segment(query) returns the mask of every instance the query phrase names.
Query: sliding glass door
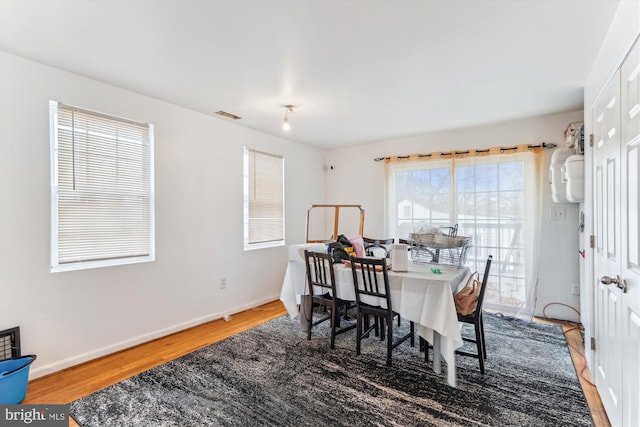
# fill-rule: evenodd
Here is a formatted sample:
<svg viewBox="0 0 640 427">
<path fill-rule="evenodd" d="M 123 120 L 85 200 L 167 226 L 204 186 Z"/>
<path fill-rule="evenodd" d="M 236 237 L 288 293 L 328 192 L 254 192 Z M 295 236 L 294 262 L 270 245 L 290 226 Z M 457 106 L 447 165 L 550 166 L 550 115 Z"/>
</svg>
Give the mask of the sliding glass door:
<svg viewBox="0 0 640 427">
<path fill-rule="evenodd" d="M 538 240 L 540 199 L 540 156 L 534 153 L 518 153 L 506 155 L 495 155 L 445 160 L 404 163 L 399 162 L 387 164 L 388 231 L 398 238 L 407 239 L 411 233 L 424 231 L 437 227 L 458 225 L 458 235 L 471 237 L 473 247 L 468 251 L 467 264 L 472 271 L 481 271 L 489 254 L 494 256 L 484 307 L 510 315 L 516 315 L 526 318 L 532 316 L 536 281 L 535 266 Z"/>
</svg>

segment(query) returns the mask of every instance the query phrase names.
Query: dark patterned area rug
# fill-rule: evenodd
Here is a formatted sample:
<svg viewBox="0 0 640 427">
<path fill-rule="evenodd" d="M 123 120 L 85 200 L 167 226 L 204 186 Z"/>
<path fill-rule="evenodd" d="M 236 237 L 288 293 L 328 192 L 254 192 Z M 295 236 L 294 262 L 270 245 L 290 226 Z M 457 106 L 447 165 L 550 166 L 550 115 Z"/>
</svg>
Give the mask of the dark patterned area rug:
<svg viewBox="0 0 640 427">
<path fill-rule="evenodd" d="M 328 328 L 321 326 L 311 341 L 307 341 L 298 321 L 282 317 L 128 379 L 71 403 L 70 414 L 83 426 L 366 426 L 562 426 L 592 425 L 592 420 L 577 378 L 560 326 L 506 320 L 487 314 L 485 323 L 488 357 L 485 376 L 481 376 L 476 359 L 458 356 L 458 389 L 446 385 L 446 375 L 437 375 L 425 366 L 424 355 L 406 342 L 393 350 L 393 368 L 385 365 L 385 345 L 375 338 L 364 340 L 362 356 L 355 356 L 354 330 L 338 336 L 335 350 L 329 349 Z"/>
</svg>

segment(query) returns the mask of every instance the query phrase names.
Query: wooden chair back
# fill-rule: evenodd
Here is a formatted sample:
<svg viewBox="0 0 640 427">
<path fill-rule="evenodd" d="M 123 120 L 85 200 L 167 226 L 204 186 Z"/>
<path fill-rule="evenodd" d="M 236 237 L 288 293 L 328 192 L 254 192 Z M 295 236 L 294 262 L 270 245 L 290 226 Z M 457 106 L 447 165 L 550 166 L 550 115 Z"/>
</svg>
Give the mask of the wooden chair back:
<svg viewBox="0 0 640 427">
<path fill-rule="evenodd" d="M 351 261 L 354 287 L 356 295 L 356 306 L 361 305 L 363 298 L 368 301 L 373 301 L 378 300 L 380 304 L 370 303 L 366 305 L 376 305 L 385 308 L 385 311 L 392 312 L 386 258 L 364 258 L 354 257 Z"/>
<path fill-rule="evenodd" d="M 307 273 L 308 290 L 310 295 L 329 293 L 333 296 L 336 295 L 335 274 L 333 266 L 333 259 L 331 254 L 319 252 L 313 252 L 305 250 L 304 254 Z"/>
</svg>

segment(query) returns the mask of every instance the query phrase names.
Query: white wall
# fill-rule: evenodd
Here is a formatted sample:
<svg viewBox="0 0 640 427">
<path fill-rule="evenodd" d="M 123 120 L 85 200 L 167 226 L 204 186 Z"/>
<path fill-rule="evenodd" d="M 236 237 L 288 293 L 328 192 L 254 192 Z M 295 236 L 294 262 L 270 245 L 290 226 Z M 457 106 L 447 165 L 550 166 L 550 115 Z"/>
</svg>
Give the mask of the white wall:
<svg viewBox="0 0 640 427">
<path fill-rule="evenodd" d="M 286 180 L 286 244 L 304 242 L 306 210 L 313 203 L 322 203 L 324 197 L 322 155 L 318 150 L 265 134 L 128 91 L 0 52 L 0 330 L 16 326 L 21 327 L 23 353 L 38 354 L 31 373 L 35 377 L 205 321 L 278 299 L 287 261 L 287 247 L 243 252 L 242 156 L 244 144 L 263 151 L 284 155 Z M 50 273 L 49 99 L 110 114 L 155 124 L 156 262 L 70 272 Z M 227 276 L 228 289 L 219 290 L 220 276 Z"/>
<path fill-rule="evenodd" d="M 385 183 L 383 162 L 374 162 L 374 158 L 390 155 L 399 155 L 525 144 L 538 144 L 542 142 L 561 144 L 564 140 L 563 133 L 569 123 L 583 120 L 582 111 L 565 113 L 519 120 L 498 124 L 436 133 L 408 138 L 384 141 L 355 147 L 336 149 L 325 154 L 325 164 L 334 166 L 333 170 L 328 170 L 326 183 L 327 203 L 359 203 L 366 210 L 364 234 L 373 237 L 385 237 L 384 198 Z M 547 172 L 552 150 L 545 151 L 543 209 L 539 279 L 536 309 L 536 314 L 541 315 L 544 307 L 550 303 L 561 303 L 579 309 L 579 296 L 571 295 L 571 283 L 579 283 L 578 228 L 578 204 L 556 204 L 552 202 Z M 578 321 L 577 312 L 560 305 L 551 305 L 545 312 L 550 317 Z M 548 211 L 551 206 L 565 207 L 567 220 L 561 221 L 549 220 Z"/>
</svg>

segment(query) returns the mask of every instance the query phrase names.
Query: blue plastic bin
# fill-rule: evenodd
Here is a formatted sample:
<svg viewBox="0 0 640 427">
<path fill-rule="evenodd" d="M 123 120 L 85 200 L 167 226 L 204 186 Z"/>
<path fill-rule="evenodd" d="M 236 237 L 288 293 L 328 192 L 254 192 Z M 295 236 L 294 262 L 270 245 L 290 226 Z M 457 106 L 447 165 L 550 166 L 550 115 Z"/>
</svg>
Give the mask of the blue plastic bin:
<svg viewBox="0 0 640 427">
<path fill-rule="evenodd" d="M 26 395 L 30 366 L 36 358 L 36 355 L 27 355 L 19 358 L 9 359 L 0 362 L 0 404 L 18 404 L 22 402 Z"/>
</svg>

